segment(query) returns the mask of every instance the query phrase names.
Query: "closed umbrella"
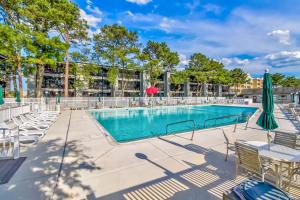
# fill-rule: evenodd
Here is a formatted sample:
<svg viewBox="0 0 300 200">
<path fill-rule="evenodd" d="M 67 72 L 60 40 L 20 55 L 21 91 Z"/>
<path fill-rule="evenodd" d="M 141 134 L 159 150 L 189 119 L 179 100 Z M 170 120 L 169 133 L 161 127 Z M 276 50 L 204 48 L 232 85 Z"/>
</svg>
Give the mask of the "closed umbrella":
<svg viewBox="0 0 300 200">
<path fill-rule="evenodd" d="M 3 93 L 3 89 L 1 85 L 0 86 L 0 105 L 3 105 L 4 103 Z"/>
<path fill-rule="evenodd" d="M 300 104 L 300 90 L 298 93 L 298 104 Z"/>
<path fill-rule="evenodd" d="M 291 97 L 292 103 L 296 102 L 295 101 L 295 94 L 293 93 L 292 92 Z"/>
<path fill-rule="evenodd" d="M 56 104 L 60 104 L 61 98 L 59 94 L 56 99 Z"/>
<path fill-rule="evenodd" d="M 258 125 L 263 128 L 263 129 L 268 130 L 268 141 L 270 137 L 269 133 L 271 129 L 272 130 L 278 128 L 278 125 L 276 121 L 273 113 L 274 111 L 274 104 L 272 86 L 272 79 L 267 69 L 265 75 L 264 73 L 263 88 L 263 92 L 262 101 L 263 111 L 259 118 L 257 122 L 257 126 Z"/>
<path fill-rule="evenodd" d="M 21 102 L 20 96 L 20 92 L 18 91 L 16 91 L 16 102 L 19 103 Z"/>
</svg>

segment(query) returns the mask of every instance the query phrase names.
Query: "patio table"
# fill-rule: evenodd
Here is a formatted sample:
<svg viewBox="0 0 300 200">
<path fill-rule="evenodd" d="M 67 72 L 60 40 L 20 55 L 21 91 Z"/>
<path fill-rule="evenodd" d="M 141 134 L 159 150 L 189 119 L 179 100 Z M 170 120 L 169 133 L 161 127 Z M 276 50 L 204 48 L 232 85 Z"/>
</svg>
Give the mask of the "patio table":
<svg viewBox="0 0 300 200">
<path fill-rule="evenodd" d="M 290 164 L 296 163 L 300 163 L 300 151 L 295 149 L 290 148 L 285 146 L 271 143 L 269 149 L 269 145 L 267 142 L 257 141 L 245 141 L 244 144 L 248 145 L 257 149 L 260 156 L 274 161 L 275 169 L 276 177 L 277 175 L 276 185 L 280 187 L 281 183 L 282 163 L 292 163 Z"/>
</svg>

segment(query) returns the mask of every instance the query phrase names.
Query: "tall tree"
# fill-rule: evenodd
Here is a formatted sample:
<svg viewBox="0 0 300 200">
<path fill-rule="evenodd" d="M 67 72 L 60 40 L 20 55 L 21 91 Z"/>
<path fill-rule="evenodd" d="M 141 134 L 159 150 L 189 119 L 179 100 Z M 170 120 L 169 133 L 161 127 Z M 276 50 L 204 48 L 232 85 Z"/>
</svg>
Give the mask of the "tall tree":
<svg viewBox="0 0 300 200">
<path fill-rule="evenodd" d="M 59 32 L 61 37 L 65 44 L 65 63 L 64 86 L 64 96 L 66 97 L 68 96 L 69 78 L 69 50 L 72 43 L 77 43 L 78 41 L 87 40 L 87 28 L 88 30 L 87 22 L 81 18 L 80 14 L 80 10 L 78 6 L 74 3 L 68 0 L 57 0 L 59 1 L 54 1 L 53 6 L 55 12 L 56 12 L 53 16 L 55 19 L 56 30 Z"/>
<path fill-rule="evenodd" d="M 124 96 L 124 91 L 126 84 L 127 80 L 125 76 L 126 73 L 131 73 L 130 70 L 136 66 L 137 55 L 139 54 L 139 46 L 137 33 L 132 31 L 127 30 L 125 27 L 115 24 L 113 25 L 106 25 L 100 29 L 100 33 L 94 35 L 93 42 L 94 40 L 94 49 L 95 55 L 98 59 L 99 64 L 105 65 L 110 67 L 108 74 L 108 79 L 111 85 L 113 92 L 116 85 L 119 72 L 121 71 L 122 75 L 121 88 L 121 95 Z"/>
<path fill-rule="evenodd" d="M 272 79 L 272 83 L 274 87 L 282 86 L 283 83 L 285 78 L 285 75 L 278 73 L 273 74 L 271 75 Z"/>
<path fill-rule="evenodd" d="M 230 71 L 231 82 L 232 80 L 231 84 L 234 85 L 235 89 L 235 95 L 237 96 L 238 91 L 238 87 L 239 85 L 248 83 L 249 81 L 248 75 L 241 69 L 240 68 L 236 68 Z"/>
<path fill-rule="evenodd" d="M 187 69 L 192 79 L 192 80 L 196 82 L 196 96 L 200 96 L 200 92 L 203 84 L 207 83 L 209 81 L 210 63 L 210 59 L 204 55 L 200 53 L 193 53 L 195 54 L 191 55 L 189 63 Z"/>
<path fill-rule="evenodd" d="M 150 81 L 153 86 L 155 86 L 158 80 L 159 76 L 161 76 L 162 75 L 164 71 L 172 71 L 175 67 L 175 66 L 179 64 L 179 57 L 177 52 L 173 52 L 167 45 L 165 42 L 161 43 L 152 41 L 148 41 L 147 45 L 146 46 L 143 50 L 141 57 L 142 62 L 144 62 L 144 66 L 143 67 L 150 75 Z"/>
<path fill-rule="evenodd" d="M 65 50 L 65 46 L 58 36 L 51 36 L 49 32 L 55 29 L 56 22 L 57 18 L 52 15 L 57 12 L 53 5 L 54 1 L 44 0 L 33 0 L 29 1 L 26 1 L 26 8 L 23 12 L 27 22 L 30 26 L 32 39 L 32 44 L 30 47 L 30 53 L 27 58 L 28 62 L 36 65 L 36 80 L 35 97 L 42 97 L 42 89 L 41 91 L 44 75 L 44 70 L 46 65 L 57 66 L 57 62 L 61 62 L 63 59 L 63 51 Z"/>
<path fill-rule="evenodd" d="M 0 28 L 0 37 L 1 42 L 0 47 L 2 55 L 3 53 L 7 58 L 7 62 L 11 67 L 11 72 L 13 80 L 15 93 L 17 89 L 16 78 L 16 73 L 17 71 L 20 94 L 21 97 L 23 97 L 23 88 L 22 67 L 25 59 L 23 59 L 22 52 L 26 52 L 26 45 L 30 42 L 28 33 L 28 29 L 25 23 L 25 20 L 22 14 L 24 10 L 24 1 L 20 0 L 0 0 L 0 19 L 3 23 Z"/>
<path fill-rule="evenodd" d="M 293 76 L 288 76 L 290 77 L 286 77 L 282 82 L 282 86 L 287 87 L 299 87 L 300 85 L 300 79 L 297 79 L 297 78 Z"/>
<path fill-rule="evenodd" d="M 183 70 L 185 71 L 176 71 L 172 74 L 171 75 L 170 79 L 171 83 L 175 85 L 176 89 L 176 92 L 175 93 L 179 92 L 182 88 L 181 85 L 188 81 L 188 75 L 187 71 Z"/>
<path fill-rule="evenodd" d="M 88 57 L 89 53 L 89 49 L 84 48 L 80 51 L 74 51 L 70 53 L 70 61 L 72 62 L 70 65 L 70 73 L 75 76 L 74 80 L 74 84 L 70 86 L 74 89 L 74 93 L 76 97 L 77 95 L 78 90 L 80 90 L 93 84 L 95 80 L 93 76 L 94 74 L 98 74 L 101 71 L 99 66 L 90 62 Z"/>
<path fill-rule="evenodd" d="M 219 90 L 219 86 L 222 85 L 227 85 L 231 82 L 230 78 L 229 71 L 225 69 L 223 64 L 215 60 L 211 59 L 210 62 L 209 80 L 207 81 L 212 84 L 213 92 L 213 96 L 215 96 L 217 90 Z"/>
</svg>

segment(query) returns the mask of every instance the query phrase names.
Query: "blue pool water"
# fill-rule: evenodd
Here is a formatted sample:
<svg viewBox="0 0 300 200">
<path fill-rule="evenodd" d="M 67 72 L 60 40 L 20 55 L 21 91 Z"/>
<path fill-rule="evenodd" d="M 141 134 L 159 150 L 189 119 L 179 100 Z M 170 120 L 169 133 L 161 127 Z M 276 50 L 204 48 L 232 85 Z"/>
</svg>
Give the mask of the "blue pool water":
<svg viewBox="0 0 300 200">
<path fill-rule="evenodd" d="M 104 127 L 117 142 L 125 142 L 163 135 L 189 131 L 193 130 L 194 122 L 196 129 L 200 129 L 227 125 L 235 123 L 237 119 L 236 115 L 239 115 L 238 122 L 241 123 L 246 121 L 247 117 L 252 115 L 256 110 L 257 108 L 209 105 L 210 106 L 186 106 L 164 107 L 142 108 L 117 109 L 97 110 L 90 111 L 92 116 Z M 224 117 L 224 116 L 232 116 L 232 117 L 215 120 L 207 120 L 210 119 Z M 181 123 L 168 125 L 169 124 L 183 121 L 185 120 L 191 120 Z M 206 127 L 203 126 L 206 120 Z M 167 124 L 168 126 L 167 131 L 166 130 Z"/>
</svg>

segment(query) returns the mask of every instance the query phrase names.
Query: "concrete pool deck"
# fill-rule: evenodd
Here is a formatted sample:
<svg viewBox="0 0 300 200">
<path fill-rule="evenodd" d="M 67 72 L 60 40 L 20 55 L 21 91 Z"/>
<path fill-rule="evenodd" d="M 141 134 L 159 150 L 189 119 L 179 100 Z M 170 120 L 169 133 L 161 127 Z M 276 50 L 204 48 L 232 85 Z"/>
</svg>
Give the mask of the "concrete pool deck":
<svg viewBox="0 0 300 200">
<path fill-rule="evenodd" d="M 207 130 L 197 131 L 193 141 L 189 140 L 191 133 L 186 133 L 144 140 L 123 144 L 116 144 L 107 139 L 101 132 L 94 120 L 84 111 L 64 111 L 56 122 L 47 132 L 46 136 L 40 140 L 37 145 L 23 149 L 22 156 L 28 157 L 10 181 L 6 184 L 0 186 L 0 199 L 110 199 L 114 200 L 121 199 L 204 199 L 208 200 L 221 199 L 223 191 L 232 187 L 244 178 L 239 175 L 235 180 L 235 165 L 233 156 L 230 156 L 228 162 L 224 162 L 225 152 L 224 136 L 219 128 Z M 237 128 L 236 137 L 243 140 L 255 140 L 266 141 L 266 133 L 259 128 L 255 123 L 260 113 L 257 113 L 250 122 L 248 130 L 244 130 L 244 125 L 240 124 Z M 280 130 L 296 132 L 300 130 L 300 124 L 293 120 L 276 105 L 275 115 L 279 123 Z M 62 166 L 62 155 L 65 150 L 65 155 Z M 227 127 L 233 130 L 233 126 Z"/>
</svg>

